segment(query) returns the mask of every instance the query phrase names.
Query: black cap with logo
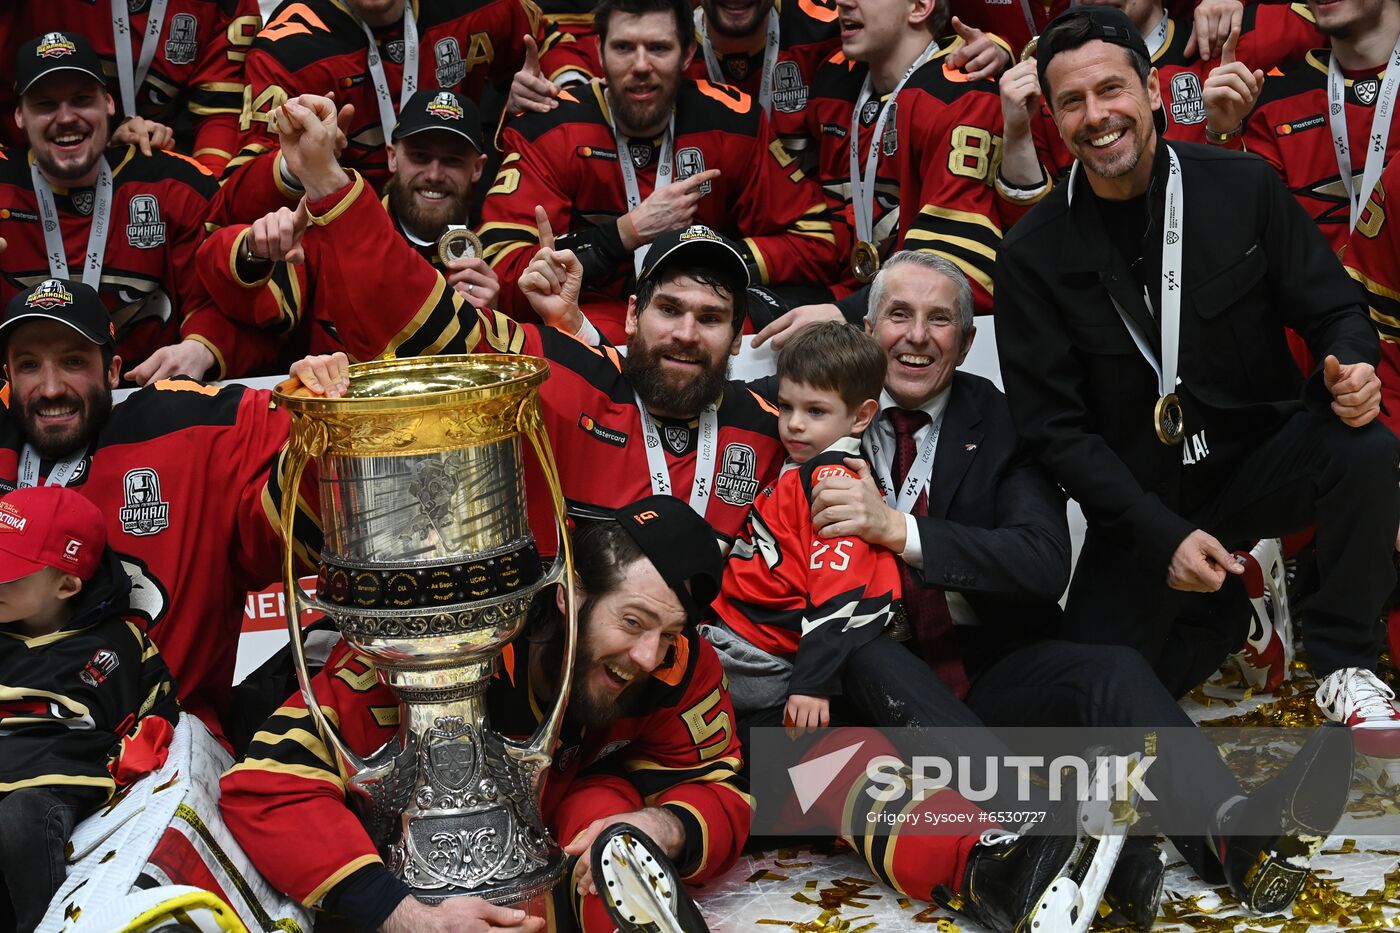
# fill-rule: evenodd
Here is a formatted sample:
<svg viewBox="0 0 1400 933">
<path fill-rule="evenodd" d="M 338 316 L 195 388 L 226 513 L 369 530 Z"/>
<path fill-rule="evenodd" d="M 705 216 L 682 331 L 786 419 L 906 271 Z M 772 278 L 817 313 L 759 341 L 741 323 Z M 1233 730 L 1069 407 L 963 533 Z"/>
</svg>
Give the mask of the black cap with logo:
<svg viewBox="0 0 1400 933">
<path fill-rule="evenodd" d="M 681 499 L 667 495 L 654 495 L 615 510 L 614 517 L 656 568 L 659 574 L 676 594 L 686 614 L 688 624 L 700 619 L 720 590 L 723 571 L 723 562 L 716 534 L 712 527 Z"/>
<path fill-rule="evenodd" d="M 722 269 L 742 281 L 745 288 L 751 283 L 749 270 L 739 247 L 730 239 L 706 226 L 699 224 L 662 233 L 651 243 L 638 276 L 639 279 L 650 279 L 669 258 L 683 256 L 688 260 Z"/>
<path fill-rule="evenodd" d="M 81 33 L 46 32 L 20 46 L 15 66 L 16 81 L 15 90 L 19 96 L 25 95 L 36 82 L 53 73 L 61 71 L 72 71 L 86 74 L 105 87 L 106 81 L 100 61 L 87 39 Z"/>
<path fill-rule="evenodd" d="M 39 319 L 52 320 L 67 325 L 93 343 L 110 348 L 115 348 L 115 333 L 109 312 L 95 291 L 89 286 L 77 281 L 50 278 L 12 298 L 5 309 L 4 319 L 0 323 L 0 347 L 5 344 L 18 325 L 27 321 Z"/>
<path fill-rule="evenodd" d="M 413 94 L 401 109 L 398 122 L 391 136 L 394 142 L 411 135 L 432 130 L 451 132 L 463 137 L 480 153 L 485 151 L 482 130 L 482 117 L 473 102 L 451 90 L 438 88 L 421 90 Z"/>
</svg>

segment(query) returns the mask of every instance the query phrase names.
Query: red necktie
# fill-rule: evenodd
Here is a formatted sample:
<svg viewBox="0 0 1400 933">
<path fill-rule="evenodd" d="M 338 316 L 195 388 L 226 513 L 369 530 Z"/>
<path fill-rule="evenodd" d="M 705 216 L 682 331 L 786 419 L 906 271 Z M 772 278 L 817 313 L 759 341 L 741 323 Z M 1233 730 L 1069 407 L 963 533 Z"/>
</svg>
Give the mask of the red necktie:
<svg viewBox="0 0 1400 933">
<path fill-rule="evenodd" d="M 903 601 L 913 632 L 914 648 L 949 689 L 962 699 L 970 686 L 961 661 L 957 640 L 945 594 L 941 589 L 922 585 L 905 564 L 900 562 Z M 922 410 L 912 411 L 891 407 L 886 413 L 895 432 L 894 474 L 893 481 L 895 489 L 900 489 L 916 457 L 915 436 L 918 430 L 930 424 L 930 416 Z M 915 516 L 926 516 L 928 511 L 928 492 L 926 487 L 916 501 L 912 511 Z"/>
</svg>

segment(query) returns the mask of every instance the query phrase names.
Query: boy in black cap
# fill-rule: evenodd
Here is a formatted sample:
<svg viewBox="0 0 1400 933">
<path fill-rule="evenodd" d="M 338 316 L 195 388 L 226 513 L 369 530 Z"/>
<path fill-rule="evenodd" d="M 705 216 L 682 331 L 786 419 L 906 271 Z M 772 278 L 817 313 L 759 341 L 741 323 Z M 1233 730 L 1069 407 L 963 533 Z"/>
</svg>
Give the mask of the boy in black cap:
<svg viewBox="0 0 1400 933">
<path fill-rule="evenodd" d="M 65 847 L 74 826 L 120 787 L 163 764 L 178 716 L 173 682 L 157 650 L 140 628 L 124 619 L 131 584 L 120 561 L 106 545 L 105 521 L 98 508 L 77 492 L 58 486 L 19 489 L 0 499 L 0 682 L 7 689 L 0 703 L 0 874 L 9 897 L 0 899 L 0 908 L 9 908 L 9 925 L 0 909 L 0 927 L 30 931 L 37 925 L 65 877 Z"/>
<path fill-rule="evenodd" d="M 609 826 L 626 822 L 651 839 L 685 882 L 701 882 L 720 875 L 733 864 L 747 838 L 750 815 L 732 709 L 716 654 L 694 631 L 719 586 L 723 566 L 714 533 L 681 499 L 653 495 L 583 524 L 574 535 L 575 569 L 582 592 L 573 682 L 562 736 L 546 782 L 541 816 L 568 854 L 578 856 L 571 877 L 556 889 L 558 909 L 576 915 L 585 933 L 635 929 L 607 914 L 592 870 L 590 844 Z M 375 843 L 336 789 L 342 785 L 341 773 L 294 738 L 305 728 L 303 699 L 298 692 L 265 725 L 243 760 L 224 776 L 220 804 L 226 823 L 262 873 L 277 887 L 302 900 L 354 918 L 361 929 L 378 929 L 388 918 L 402 929 L 426 929 L 433 918 L 464 920 L 481 902 L 457 897 L 433 908 L 418 902 L 382 863 Z M 514 642 L 485 698 L 492 727 L 507 736 L 528 736 L 549 709 L 565 659 L 561 595 L 545 592 L 536 601 L 523 637 Z M 395 737 L 398 703 L 368 661 L 341 645 L 314 681 L 318 700 L 335 711 L 349 747 L 367 753 Z M 682 920 L 681 929 L 702 929 Z"/>
</svg>

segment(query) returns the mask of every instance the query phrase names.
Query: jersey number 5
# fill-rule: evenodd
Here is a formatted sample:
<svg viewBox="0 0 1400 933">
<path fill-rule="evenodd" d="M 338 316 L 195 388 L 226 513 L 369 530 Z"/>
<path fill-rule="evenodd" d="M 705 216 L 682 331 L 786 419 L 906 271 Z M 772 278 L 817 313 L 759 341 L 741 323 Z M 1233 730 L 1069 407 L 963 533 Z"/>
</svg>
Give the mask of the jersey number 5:
<svg viewBox="0 0 1400 933">
<path fill-rule="evenodd" d="M 700 756 L 701 761 L 706 761 L 723 753 L 730 744 L 732 728 L 729 713 L 722 710 L 715 712 L 721 701 L 721 689 L 717 688 L 681 715 Z"/>
</svg>

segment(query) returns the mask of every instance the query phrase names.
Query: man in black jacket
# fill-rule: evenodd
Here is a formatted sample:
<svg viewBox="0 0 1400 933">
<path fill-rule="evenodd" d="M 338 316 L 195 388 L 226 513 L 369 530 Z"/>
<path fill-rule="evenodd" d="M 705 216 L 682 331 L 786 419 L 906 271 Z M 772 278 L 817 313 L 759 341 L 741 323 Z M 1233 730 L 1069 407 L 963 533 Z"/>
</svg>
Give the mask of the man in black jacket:
<svg viewBox="0 0 1400 933">
<path fill-rule="evenodd" d="M 1161 96 L 1139 34 L 1118 10 L 1090 6 L 1065 13 L 1040 37 L 1038 61 L 1041 82 L 1063 140 L 1079 160 L 1068 181 L 1033 209 L 1006 240 L 999 258 L 995 322 L 1011 411 L 1024 438 L 1055 480 L 1081 504 L 1090 524 L 1067 604 L 1063 633 L 1074 640 L 1134 646 L 1148 658 L 1167 687 L 1179 696 L 1204 680 L 1242 640 L 1249 615 L 1242 587 L 1227 578 L 1243 570 L 1228 549 L 1316 524 L 1320 588 L 1302 609 L 1305 642 L 1325 714 L 1352 727 L 1362 750 L 1389 754 L 1400 748 L 1400 720 L 1391 691 L 1372 674 L 1379 652 L 1378 613 L 1395 580 L 1390 557 L 1399 515 L 1396 440 L 1378 424 L 1377 338 L 1339 264 L 1270 168 L 1257 159 L 1196 145 L 1160 142 Z M 1285 349 L 1285 326 L 1301 334 L 1319 363 L 1305 381 Z M 1186 611 L 1198 622 L 1193 628 L 1174 621 Z"/>
</svg>

